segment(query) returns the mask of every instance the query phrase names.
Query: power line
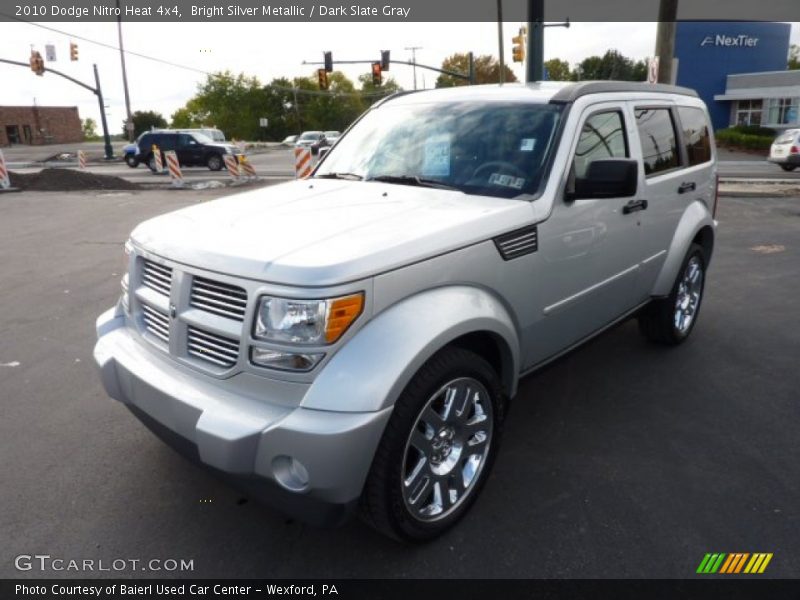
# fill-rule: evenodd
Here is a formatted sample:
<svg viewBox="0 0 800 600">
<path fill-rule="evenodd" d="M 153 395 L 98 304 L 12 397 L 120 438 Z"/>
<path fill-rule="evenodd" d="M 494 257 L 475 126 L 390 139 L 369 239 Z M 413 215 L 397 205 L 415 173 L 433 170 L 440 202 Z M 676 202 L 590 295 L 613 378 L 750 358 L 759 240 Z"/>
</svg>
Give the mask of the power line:
<svg viewBox="0 0 800 600">
<path fill-rule="evenodd" d="M 79 40 L 129 55 L 204 75 L 211 77 L 234 80 L 235 76 L 222 73 L 215 73 L 129 50 L 125 50 L 117 46 L 70 33 L 65 31 L 38 23 L 28 21 L 7 13 L 0 11 L 0 16 L 26 24 L 60 34 L 70 38 Z M 374 92 L 368 93 L 307 90 L 299 87 L 289 87 L 266 84 L 262 87 L 284 92 L 329 97 L 343 96 L 352 97 L 379 97 L 387 95 L 392 92 Z"/>
</svg>

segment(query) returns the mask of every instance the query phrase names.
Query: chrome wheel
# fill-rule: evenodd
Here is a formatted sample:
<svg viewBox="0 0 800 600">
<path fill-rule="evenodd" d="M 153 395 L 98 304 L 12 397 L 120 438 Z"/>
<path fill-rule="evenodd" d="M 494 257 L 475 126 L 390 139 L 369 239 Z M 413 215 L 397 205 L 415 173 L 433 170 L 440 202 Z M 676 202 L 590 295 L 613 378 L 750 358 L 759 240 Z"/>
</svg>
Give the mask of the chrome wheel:
<svg viewBox="0 0 800 600">
<path fill-rule="evenodd" d="M 453 380 L 442 387 L 425 403 L 412 428 L 405 446 L 401 477 L 402 494 L 406 508 L 416 519 L 426 522 L 439 520 L 452 513 L 473 491 L 488 458 L 494 425 L 494 418 L 491 399 L 486 387 L 475 378 L 465 377 Z"/>
<path fill-rule="evenodd" d="M 678 286 L 675 304 L 674 319 L 674 325 L 679 334 L 686 334 L 691 327 L 700 304 L 703 287 L 703 263 L 699 256 L 694 255 L 687 264 L 683 276 Z"/>
</svg>

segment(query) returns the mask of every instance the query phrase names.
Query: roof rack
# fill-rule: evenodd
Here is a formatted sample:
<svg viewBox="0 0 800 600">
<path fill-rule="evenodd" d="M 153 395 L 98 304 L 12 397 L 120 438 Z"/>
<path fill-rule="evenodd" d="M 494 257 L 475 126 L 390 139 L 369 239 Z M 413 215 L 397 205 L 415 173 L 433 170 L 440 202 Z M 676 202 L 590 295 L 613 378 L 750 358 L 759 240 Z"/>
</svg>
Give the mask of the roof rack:
<svg viewBox="0 0 800 600">
<path fill-rule="evenodd" d="M 592 94 L 620 92 L 657 93 L 670 93 L 694 97 L 698 97 L 697 91 L 689 88 L 665 84 L 654 84 L 642 82 L 608 81 L 586 81 L 567 86 L 559 90 L 551 99 L 550 103 L 570 103 L 583 96 Z"/>
</svg>

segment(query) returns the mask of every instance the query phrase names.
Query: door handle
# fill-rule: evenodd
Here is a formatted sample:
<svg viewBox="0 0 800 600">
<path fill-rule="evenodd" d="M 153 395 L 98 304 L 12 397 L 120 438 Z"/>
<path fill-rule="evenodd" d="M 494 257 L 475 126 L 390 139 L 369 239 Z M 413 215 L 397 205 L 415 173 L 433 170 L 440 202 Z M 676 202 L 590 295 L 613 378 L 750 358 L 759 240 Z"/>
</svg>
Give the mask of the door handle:
<svg viewBox="0 0 800 600">
<path fill-rule="evenodd" d="M 695 182 L 683 182 L 678 189 L 678 193 L 681 194 L 691 191 L 693 191 L 697 188 Z"/>
<path fill-rule="evenodd" d="M 626 204 L 623 208 L 623 214 L 629 214 L 637 211 L 646 210 L 648 206 L 648 201 L 643 199 L 639 200 L 632 200 Z"/>
</svg>

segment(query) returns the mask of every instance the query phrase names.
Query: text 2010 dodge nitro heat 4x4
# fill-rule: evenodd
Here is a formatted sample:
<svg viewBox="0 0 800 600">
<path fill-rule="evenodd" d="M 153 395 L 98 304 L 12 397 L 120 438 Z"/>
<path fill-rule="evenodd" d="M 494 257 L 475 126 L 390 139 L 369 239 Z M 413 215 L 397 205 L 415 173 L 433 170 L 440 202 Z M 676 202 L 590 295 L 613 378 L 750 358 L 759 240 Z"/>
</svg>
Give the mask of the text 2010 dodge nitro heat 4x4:
<svg viewBox="0 0 800 600">
<path fill-rule="evenodd" d="M 369 110 L 344 134 L 310 178 L 245 193 L 160 216 L 137 226 L 126 246 L 128 265 L 118 305 L 98 318 L 95 354 L 105 389 L 171 445 L 256 496 L 316 524 L 338 522 L 354 508 L 381 532 L 410 541 L 430 538 L 446 530 L 466 512 L 486 480 L 499 445 L 506 408 L 520 378 L 620 320 L 636 315 L 643 335 L 660 343 L 678 344 L 688 337 L 697 320 L 715 236 L 716 155 L 706 108 L 693 91 L 676 87 L 616 82 L 460 87 L 393 96 Z"/>
</svg>

